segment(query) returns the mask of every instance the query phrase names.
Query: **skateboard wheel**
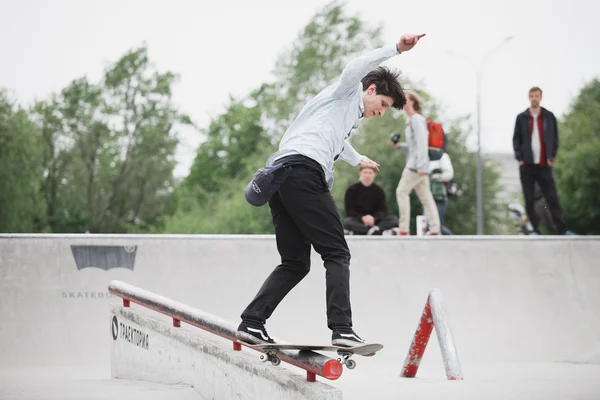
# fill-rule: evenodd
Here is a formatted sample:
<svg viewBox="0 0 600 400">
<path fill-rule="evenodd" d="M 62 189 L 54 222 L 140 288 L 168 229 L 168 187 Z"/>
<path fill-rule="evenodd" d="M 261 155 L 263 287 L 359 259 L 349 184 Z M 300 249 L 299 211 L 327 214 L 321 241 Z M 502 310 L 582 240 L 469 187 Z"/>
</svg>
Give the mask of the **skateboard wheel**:
<svg viewBox="0 0 600 400">
<path fill-rule="evenodd" d="M 279 358 L 275 357 L 274 356 L 271 360 L 271 362 L 273 366 L 277 366 L 280 365 L 281 361 Z"/>
<path fill-rule="evenodd" d="M 260 354 L 259 358 L 261 362 L 265 363 L 266 362 L 269 360 L 269 356 L 265 353 L 261 354 Z"/>
<path fill-rule="evenodd" d="M 354 369 L 356 366 L 356 362 L 353 360 L 347 360 L 346 365 L 348 369 Z"/>
</svg>

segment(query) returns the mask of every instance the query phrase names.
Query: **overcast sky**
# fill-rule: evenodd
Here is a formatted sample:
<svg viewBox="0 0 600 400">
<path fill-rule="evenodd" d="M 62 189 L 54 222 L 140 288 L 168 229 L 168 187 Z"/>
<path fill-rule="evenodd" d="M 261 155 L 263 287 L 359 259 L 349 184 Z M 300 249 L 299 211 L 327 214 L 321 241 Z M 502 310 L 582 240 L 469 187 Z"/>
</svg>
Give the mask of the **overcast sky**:
<svg viewBox="0 0 600 400">
<path fill-rule="evenodd" d="M 150 56 L 160 70 L 170 70 L 182 76 L 174 90 L 174 102 L 200 126 L 206 126 L 210 118 L 222 111 L 229 95 L 242 96 L 269 78 L 277 55 L 294 40 L 312 16 L 328 2 L 323 0 L 150 1 L 108 0 L 99 1 L 73 0 L 34 1 L 30 0 L 0 0 L 0 87 L 8 87 L 19 101 L 26 105 L 66 86 L 71 80 L 85 75 L 94 82 L 98 82 L 106 65 L 115 61 L 131 48 L 147 43 Z M 539 0 L 507 0 L 500 2 L 469 0 L 370 1 L 348 0 L 348 9 L 369 22 L 382 25 L 384 40 L 395 43 L 401 34 L 424 32 L 428 34 L 413 51 L 394 58 L 392 63 L 444 104 L 445 116 L 452 117 L 472 113 L 474 118 L 476 106 L 476 75 L 468 59 L 446 54 L 449 50 L 459 53 L 479 66 L 482 60 L 508 36 L 515 36 L 489 57 L 483 69 L 482 94 L 482 145 L 485 151 L 510 152 L 515 115 L 528 106 L 527 96 L 530 86 L 540 86 L 544 91 L 543 105 L 561 117 L 584 83 L 600 75 L 600 2 L 595 0 L 577 0 L 555 3 Z M 178 154 L 177 176 L 186 174 L 202 139 L 196 132 L 185 132 Z"/>
</svg>

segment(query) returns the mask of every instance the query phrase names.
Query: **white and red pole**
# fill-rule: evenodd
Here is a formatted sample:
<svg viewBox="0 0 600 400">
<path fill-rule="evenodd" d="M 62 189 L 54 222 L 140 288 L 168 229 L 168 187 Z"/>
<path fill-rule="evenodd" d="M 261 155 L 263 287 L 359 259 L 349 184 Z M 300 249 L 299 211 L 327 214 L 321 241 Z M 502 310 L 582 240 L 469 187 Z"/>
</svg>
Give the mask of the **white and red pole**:
<svg viewBox="0 0 600 400">
<path fill-rule="evenodd" d="M 433 288 L 430 292 L 426 303 L 422 313 L 420 321 L 409 349 L 403 368 L 401 377 L 415 377 L 430 337 L 432 332 L 435 327 L 447 377 L 450 380 L 462 380 L 463 378 L 460 364 L 445 311 L 442 302 L 441 294 L 439 290 Z"/>
</svg>

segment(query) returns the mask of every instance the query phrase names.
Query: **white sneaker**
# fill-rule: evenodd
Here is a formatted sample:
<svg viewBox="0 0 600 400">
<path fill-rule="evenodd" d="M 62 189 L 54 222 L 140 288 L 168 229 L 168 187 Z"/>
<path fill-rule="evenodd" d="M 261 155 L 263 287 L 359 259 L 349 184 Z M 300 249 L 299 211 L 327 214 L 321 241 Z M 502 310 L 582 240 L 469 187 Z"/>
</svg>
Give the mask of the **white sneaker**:
<svg viewBox="0 0 600 400">
<path fill-rule="evenodd" d="M 343 346 L 350 347 L 365 344 L 367 343 L 355 333 L 352 328 L 348 327 L 336 327 L 332 334 L 332 345 L 337 346 Z"/>
<path fill-rule="evenodd" d="M 367 233 L 367 235 L 371 235 L 375 234 L 375 233 L 380 231 L 380 227 L 375 225 L 376 226 L 371 227 Z"/>
</svg>

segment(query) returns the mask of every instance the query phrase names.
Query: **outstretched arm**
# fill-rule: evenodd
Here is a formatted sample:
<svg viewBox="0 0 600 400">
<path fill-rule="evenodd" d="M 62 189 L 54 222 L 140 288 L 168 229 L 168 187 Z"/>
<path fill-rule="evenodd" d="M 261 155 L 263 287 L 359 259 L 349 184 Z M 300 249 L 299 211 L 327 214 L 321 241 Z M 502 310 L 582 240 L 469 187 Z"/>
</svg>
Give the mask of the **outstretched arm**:
<svg viewBox="0 0 600 400">
<path fill-rule="evenodd" d="M 371 168 L 375 170 L 375 171 L 379 171 L 379 167 L 380 165 L 376 162 L 371 160 L 367 157 L 358 153 L 352 146 L 348 141 L 346 141 L 342 153 L 340 154 L 340 158 L 345 161 L 354 166 L 359 166 L 365 168 Z"/>
<path fill-rule="evenodd" d="M 374 69 L 384 61 L 402 52 L 409 51 L 418 43 L 416 42 L 426 34 L 414 35 L 407 34 L 402 36 L 398 43 L 382 47 L 371 51 L 350 61 L 344 69 L 340 77 L 338 85 L 334 95 L 342 95 L 354 89 L 364 76 Z"/>
<path fill-rule="evenodd" d="M 340 155 L 341 159 L 347 162 L 351 165 L 356 166 L 360 163 L 361 159 L 361 155 L 356 151 L 350 143 L 346 140 L 344 144 L 344 146 L 343 150 Z"/>
</svg>

